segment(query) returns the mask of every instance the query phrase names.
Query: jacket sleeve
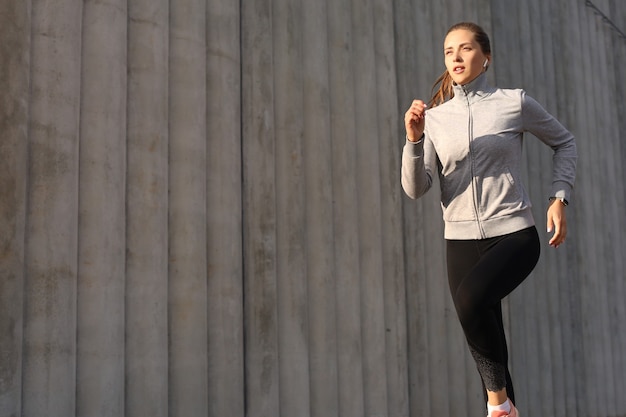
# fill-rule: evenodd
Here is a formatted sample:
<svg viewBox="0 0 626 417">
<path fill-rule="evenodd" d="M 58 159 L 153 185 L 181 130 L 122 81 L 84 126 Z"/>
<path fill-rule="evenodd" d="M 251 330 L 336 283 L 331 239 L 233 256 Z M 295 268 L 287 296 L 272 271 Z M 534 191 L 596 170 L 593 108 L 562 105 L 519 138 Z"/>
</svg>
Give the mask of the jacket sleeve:
<svg viewBox="0 0 626 417">
<path fill-rule="evenodd" d="M 432 185 L 432 174 L 430 164 L 424 160 L 429 159 L 429 155 L 434 154 L 434 150 L 431 142 L 423 136 L 418 142 L 411 142 L 407 139 L 403 148 L 402 156 L 401 177 L 402 188 L 410 199 L 417 199 L 426 193 Z"/>
<path fill-rule="evenodd" d="M 553 152 L 552 163 L 553 161 L 552 175 L 551 196 L 562 197 L 570 201 L 570 195 L 574 185 L 575 180 L 577 157 L 577 150 L 574 137 L 561 123 L 544 109 L 539 103 L 522 91 L 522 116 L 524 128 L 538 138 L 544 143 L 552 148 Z"/>
</svg>

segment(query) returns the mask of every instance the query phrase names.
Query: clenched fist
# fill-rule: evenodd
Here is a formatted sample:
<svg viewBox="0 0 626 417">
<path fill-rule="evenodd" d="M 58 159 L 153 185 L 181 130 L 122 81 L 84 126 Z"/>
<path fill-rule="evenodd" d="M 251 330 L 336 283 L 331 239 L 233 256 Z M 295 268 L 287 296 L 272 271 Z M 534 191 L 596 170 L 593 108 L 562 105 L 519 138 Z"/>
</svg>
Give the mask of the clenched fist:
<svg viewBox="0 0 626 417">
<path fill-rule="evenodd" d="M 405 114 L 405 118 L 404 118 L 407 137 L 409 141 L 415 142 L 419 140 L 424 132 L 425 118 L 425 114 L 427 106 L 422 100 L 416 100 L 413 100 L 412 104 Z"/>
</svg>

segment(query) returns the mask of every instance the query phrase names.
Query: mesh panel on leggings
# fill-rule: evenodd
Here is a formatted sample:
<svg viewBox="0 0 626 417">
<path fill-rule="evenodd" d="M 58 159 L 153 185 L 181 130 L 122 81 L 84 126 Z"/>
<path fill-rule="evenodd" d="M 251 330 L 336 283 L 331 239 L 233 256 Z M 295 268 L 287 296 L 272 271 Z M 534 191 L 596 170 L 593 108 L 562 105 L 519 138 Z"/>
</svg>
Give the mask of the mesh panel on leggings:
<svg viewBox="0 0 626 417">
<path fill-rule="evenodd" d="M 504 365 L 490 359 L 483 355 L 471 346 L 469 346 L 472 355 L 476 363 L 479 372 L 487 390 L 495 392 L 502 390 L 506 387 L 506 368 Z"/>
</svg>

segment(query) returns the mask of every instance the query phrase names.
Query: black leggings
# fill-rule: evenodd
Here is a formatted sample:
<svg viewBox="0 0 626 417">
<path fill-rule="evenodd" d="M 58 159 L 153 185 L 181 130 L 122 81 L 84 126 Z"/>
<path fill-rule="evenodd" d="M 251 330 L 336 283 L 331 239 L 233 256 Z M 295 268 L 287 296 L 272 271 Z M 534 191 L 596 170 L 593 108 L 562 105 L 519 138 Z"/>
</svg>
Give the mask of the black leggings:
<svg viewBox="0 0 626 417">
<path fill-rule="evenodd" d="M 508 368 L 508 354 L 502 317 L 501 300 L 517 287 L 531 272 L 539 259 L 540 251 L 540 242 L 535 226 L 503 236 L 481 240 L 447 240 L 447 262 L 449 285 L 458 316 L 466 337 L 470 351 L 476 362 L 484 387 L 490 391 L 499 391 L 506 387 L 509 398 L 514 402 L 514 392 Z"/>
</svg>

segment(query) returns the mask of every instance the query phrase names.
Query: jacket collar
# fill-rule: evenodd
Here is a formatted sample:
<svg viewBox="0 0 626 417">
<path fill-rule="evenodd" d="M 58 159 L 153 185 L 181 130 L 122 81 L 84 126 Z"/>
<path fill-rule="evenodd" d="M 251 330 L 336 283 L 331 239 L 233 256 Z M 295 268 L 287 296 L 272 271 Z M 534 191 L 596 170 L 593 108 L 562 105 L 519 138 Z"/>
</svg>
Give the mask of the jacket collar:
<svg viewBox="0 0 626 417">
<path fill-rule="evenodd" d="M 461 100 L 465 103 L 472 104 L 486 97 L 492 93 L 493 89 L 488 86 L 487 81 L 486 73 L 484 72 L 469 83 L 462 86 L 455 83 L 453 86 L 454 95 L 454 99 Z"/>
</svg>

